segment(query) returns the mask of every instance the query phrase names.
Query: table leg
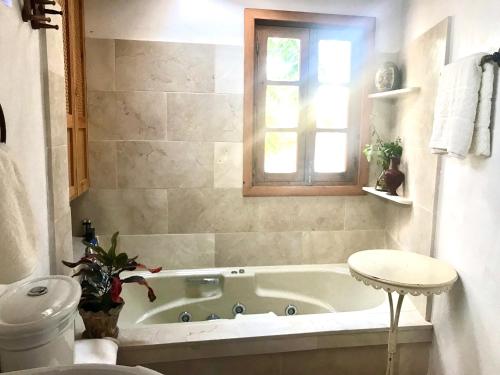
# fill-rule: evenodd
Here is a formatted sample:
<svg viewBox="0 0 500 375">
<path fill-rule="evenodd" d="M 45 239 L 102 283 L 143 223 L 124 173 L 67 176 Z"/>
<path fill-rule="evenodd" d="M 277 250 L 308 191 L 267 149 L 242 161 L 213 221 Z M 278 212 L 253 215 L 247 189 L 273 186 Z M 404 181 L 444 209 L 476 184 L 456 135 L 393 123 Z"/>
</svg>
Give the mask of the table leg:
<svg viewBox="0 0 500 375">
<path fill-rule="evenodd" d="M 388 292 L 389 303 L 390 309 L 390 325 L 388 341 L 388 355 L 387 362 L 386 375 L 396 375 L 394 364 L 396 358 L 397 348 L 397 340 L 398 326 L 401 309 L 404 297 L 404 295 L 400 294 L 397 301 L 396 311 L 394 311 L 392 293 Z"/>
</svg>

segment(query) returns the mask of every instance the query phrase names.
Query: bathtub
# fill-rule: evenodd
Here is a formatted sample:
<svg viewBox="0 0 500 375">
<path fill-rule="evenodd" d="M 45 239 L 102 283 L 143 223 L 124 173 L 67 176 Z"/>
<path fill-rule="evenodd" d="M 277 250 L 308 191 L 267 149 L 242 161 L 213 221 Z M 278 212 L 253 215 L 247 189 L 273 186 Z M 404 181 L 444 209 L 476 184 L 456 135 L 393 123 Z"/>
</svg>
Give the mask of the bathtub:
<svg viewBox="0 0 500 375">
<path fill-rule="evenodd" d="M 163 271 L 157 274 L 134 273 L 146 277 L 158 298 L 153 304 L 148 301 L 145 288 L 136 284 L 124 285 L 122 296 L 126 302 L 119 319 L 120 335 L 119 364 L 145 366 L 164 373 L 204 374 L 194 369 L 211 367 L 231 372 L 233 361 L 247 364 L 253 375 L 261 373 L 252 365 L 264 362 L 278 366 L 286 358 L 293 359 L 296 354 L 305 353 L 305 360 L 315 353 L 324 353 L 330 361 L 352 367 L 352 373 L 365 374 L 359 368 L 358 358 L 368 349 L 378 361 L 366 365 L 366 372 L 378 367 L 382 373 L 385 365 L 387 334 L 389 319 L 387 299 L 385 292 L 368 287 L 352 278 L 345 264 L 315 265 L 227 268 Z M 424 320 L 409 299 L 405 299 L 401 315 L 399 340 L 403 357 L 421 358 L 424 364 L 432 337 L 432 325 Z"/>
<path fill-rule="evenodd" d="M 368 310 L 380 307 L 385 301 L 385 293 L 365 286 L 351 277 L 346 265 L 315 265 L 311 266 L 246 267 L 175 271 L 163 271 L 156 275 L 140 274 L 147 277 L 149 285 L 156 291 L 157 299 L 153 304 L 148 301 L 143 287 L 129 284 L 125 286 L 122 295 L 127 302 L 120 316 L 120 326 L 127 327 L 140 325 L 163 324 L 182 322 L 195 322 L 216 319 L 233 319 L 239 315 L 271 314 L 277 316 L 317 314 Z"/>
</svg>

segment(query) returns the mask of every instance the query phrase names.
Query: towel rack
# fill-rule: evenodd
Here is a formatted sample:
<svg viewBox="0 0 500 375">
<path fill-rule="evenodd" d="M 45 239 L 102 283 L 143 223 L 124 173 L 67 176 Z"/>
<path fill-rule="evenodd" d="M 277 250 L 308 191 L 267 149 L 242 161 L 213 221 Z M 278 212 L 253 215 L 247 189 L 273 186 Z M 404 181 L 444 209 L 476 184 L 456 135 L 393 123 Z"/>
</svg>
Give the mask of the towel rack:
<svg viewBox="0 0 500 375">
<path fill-rule="evenodd" d="M 498 64 L 500 67 L 500 49 L 498 52 L 492 53 L 494 54 L 484 56 L 481 60 L 481 61 L 480 65 L 482 66 L 486 63 L 490 62 L 494 62 Z"/>
<path fill-rule="evenodd" d="M 7 134 L 6 125 L 5 119 L 2 107 L 0 104 L 0 143 L 6 143 Z"/>
</svg>

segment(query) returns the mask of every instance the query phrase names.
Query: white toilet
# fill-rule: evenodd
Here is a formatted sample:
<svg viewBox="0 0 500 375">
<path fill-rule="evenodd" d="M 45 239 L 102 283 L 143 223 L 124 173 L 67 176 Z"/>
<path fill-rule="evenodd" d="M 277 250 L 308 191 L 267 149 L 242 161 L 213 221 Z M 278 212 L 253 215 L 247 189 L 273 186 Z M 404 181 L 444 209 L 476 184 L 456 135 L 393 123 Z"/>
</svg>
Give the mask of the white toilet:
<svg viewBox="0 0 500 375">
<path fill-rule="evenodd" d="M 73 364 L 74 352 L 74 319 L 81 293 L 81 288 L 77 281 L 65 276 L 49 276 L 9 286 L 0 296 L 0 371 L 5 372 L 34 368 L 60 366 Z"/>
</svg>

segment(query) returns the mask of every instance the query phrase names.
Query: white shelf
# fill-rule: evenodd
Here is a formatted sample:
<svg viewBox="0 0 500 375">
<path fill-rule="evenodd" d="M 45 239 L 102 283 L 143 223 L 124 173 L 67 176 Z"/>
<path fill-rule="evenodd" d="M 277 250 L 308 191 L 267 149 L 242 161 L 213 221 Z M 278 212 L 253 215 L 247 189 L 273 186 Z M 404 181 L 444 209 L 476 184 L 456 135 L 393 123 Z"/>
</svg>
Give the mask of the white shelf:
<svg viewBox="0 0 500 375">
<path fill-rule="evenodd" d="M 363 187 L 362 190 L 369 193 L 377 196 L 384 199 L 403 205 L 412 205 L 412 200 L 399 196 L 394 196 L 390 195 L 386 192 L 379 191 L 377 190 L 373 187 Z"/>
<path fill-rule="evenodd" d="M 375 93 L 368 95 L 368 98 L 375 99 L 396 99 L 410 94 L 418 91 L 421 89 L 418 87 L 407 87 L 409 88 L 405 88 L 401 89 Z"/>
</svg>

